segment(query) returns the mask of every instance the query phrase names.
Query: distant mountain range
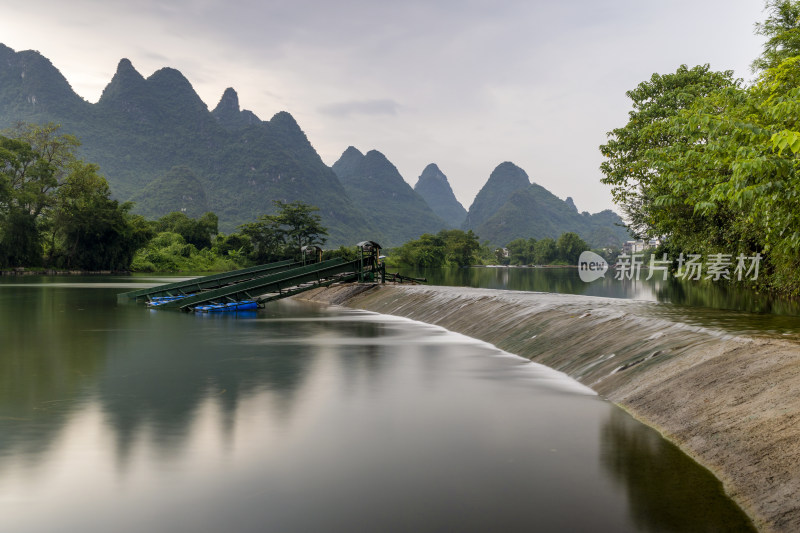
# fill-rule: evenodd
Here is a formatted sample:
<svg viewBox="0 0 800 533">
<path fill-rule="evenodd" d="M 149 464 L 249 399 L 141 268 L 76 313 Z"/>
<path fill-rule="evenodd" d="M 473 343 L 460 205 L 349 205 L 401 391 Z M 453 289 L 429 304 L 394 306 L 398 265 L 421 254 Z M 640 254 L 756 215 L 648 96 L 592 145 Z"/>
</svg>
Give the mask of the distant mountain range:
<svg viewBox="0 0 800 533">
<path fill-rule="evenodd" d="M 117 199 L 136 201 L 135 210 L 152 219 L 177 210 L 194 217 L 210 209 L 218 215 L 221 229 L 227 232 L 272 210 L 272 200 L 301 201 L 318 206 L 324 223 L 329 229 L 329 245 L 349 245 L 364 239 L 376 240 L 389 247 L 444 228 L 472 229 L 483 239 L 500 246 L 517 237 L 557 236 L 564 231 L 576 231 L 592 245 L 619 244 L 628 237 L 615 213 L 579 214 L 575 208 L 530 181 L 524 171 L 509 162 L 498 166 L 467 212 L 455 198 L 447 178 L 434 163 L 426 167 L 413 190 L 387 158 L 375 149 L 364 154 L 350 146 L 332 168 L 325 165 L 291 115 L 281 111 L 265 122 L 251 111 L 241 109 L 236 92 L 229 87 L 211 112 L 187 80 L 177 69 L 162 68 L 145 79 L 126 58 L 120 61 L 116 73 L 95 105 L 80 98 L 49 60 L 33 50 L 17 52 L 0 43 L 0 128 L 9 128 L 19 121 L 38 123 L 54 122 L 81 140 L 80 158 L 99 164 Z"/>
</svg>

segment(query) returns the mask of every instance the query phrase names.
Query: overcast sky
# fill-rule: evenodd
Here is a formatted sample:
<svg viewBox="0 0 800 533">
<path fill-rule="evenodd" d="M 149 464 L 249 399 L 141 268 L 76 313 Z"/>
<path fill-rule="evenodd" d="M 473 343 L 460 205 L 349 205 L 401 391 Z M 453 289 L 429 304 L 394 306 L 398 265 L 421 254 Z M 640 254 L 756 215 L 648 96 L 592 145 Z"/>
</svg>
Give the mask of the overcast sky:
<svg viewBox="0 0 800 533">
<path fill-rule="evenodd" d="M 625 93 L 653 74 L 672 72 L 680 65 L 710 64 L 714 70 L 733 69 L 738 77 L 750 80 L 749 64 L 761 51 L 762 38 L 753 35 L 753 24 L 765 17 L 761 0 L 662 0 L 462 1 L 182 0 L 29 0 L 0 6 L 0 42 L 16 50 L 37 49 L 62 72 L 79 95 L 95 103 L 123 57 L 127 57 L 144 77 L 167 65 L 181 71 L 212 110 L 227 87 L 235 88 L 242 106 L 266 120 L 280 110 L 291 112 L 325 162 L 331 166 L 348 146 L 382 151 L 413 187 L 425 165 L 434 161 L 447 176 L 459 201 L 468 208 L 493 169 L 505 160 L 525 168 L 530 178 L 563 199 L 572 195 L 578 208 L 592 212 L 614 207 L 607 187 L 601 184 L 599 145 L 605 142 L 607 131 L 625 124 L 630 105 Z"/>
</svg>

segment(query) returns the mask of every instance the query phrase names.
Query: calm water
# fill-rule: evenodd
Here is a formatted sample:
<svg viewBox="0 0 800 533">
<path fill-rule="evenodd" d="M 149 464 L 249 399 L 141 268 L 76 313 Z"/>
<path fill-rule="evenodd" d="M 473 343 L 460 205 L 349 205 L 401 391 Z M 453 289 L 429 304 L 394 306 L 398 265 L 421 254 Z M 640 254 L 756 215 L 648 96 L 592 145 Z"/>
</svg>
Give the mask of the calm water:
<svg viewBox="0 0 800 533">
<path fill-rule="evenodd" d="M 461 336 L 418 323 L 368 313 L 283 301 L 256 312 L 235 316 L 191 315 L 116 303 L 116 293 L 135 288 L 140 278 L 0 279 L 0 532 L 135 532 L 586 531 L 748 531 L 750 523 L 724 495 L 717 481 L 658 435 L 586 389 L 556 373 Z"/>
</svg>

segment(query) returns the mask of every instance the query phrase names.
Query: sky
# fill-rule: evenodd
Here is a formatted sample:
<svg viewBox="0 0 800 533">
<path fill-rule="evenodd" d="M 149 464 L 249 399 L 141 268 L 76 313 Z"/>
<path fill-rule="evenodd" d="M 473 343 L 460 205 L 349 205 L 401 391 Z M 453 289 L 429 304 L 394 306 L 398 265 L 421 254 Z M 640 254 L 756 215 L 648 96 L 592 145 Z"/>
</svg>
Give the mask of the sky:
<svg viewBox="0 0 800 533">
<path fill-rule="evenodd" d="M 749 65 L 761 51 L 763 39 L 753 34 L 753 24 L 766 17 L 761 0 L 563 0 L 559 1 L 409 0 L 402 1 L 320 0 L 31 0 L 20 2 L 1 1 L 0 42 L 16 50 L 38 50 L 58 68 L 80 96 L 95 103 L 111 79 L 121 58 L 128 58 L 145 78 L 164 66 L 179 69 L 211 110 L 228 86 L 237 90 L 241 107 L 268 121 L 277 111 L 291 112 L 325 163 L 331 166 L 348 146 L 383 152 L 412 187 L 427 164 L 435 162 L 447 176 L 457 198 L 467 209 L 496 166 L 508 160 L 523 168 L 531 179 L 563 199 L 571 195 L 580 211 L 616 210 L 599 168 L 603 159 L 598 149 L 609 131 L 626 124 L 630 103 L 625 94 L 654 73 L 674 72 L 680 65 L 710 64 L 713 70 L 731 70 L 746 82 L 752 80 Z"/>
</svg>

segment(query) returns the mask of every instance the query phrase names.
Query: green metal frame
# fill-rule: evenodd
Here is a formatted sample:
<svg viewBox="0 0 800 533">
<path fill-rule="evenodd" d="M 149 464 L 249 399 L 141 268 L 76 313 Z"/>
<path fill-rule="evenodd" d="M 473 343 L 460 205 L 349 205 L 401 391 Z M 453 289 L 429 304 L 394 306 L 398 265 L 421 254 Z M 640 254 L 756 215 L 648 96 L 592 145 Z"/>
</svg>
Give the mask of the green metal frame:
<svg viewBox="0 0 800 533">
<path fill-rule="evenodd" d="M 309 253 L 316 255 L 315 260 L 321 259 L 321 250 L 317 247 L 306 247 L 302 264 L 289 260 L 263 265 L 119 294 L 117 298 L 120 303 L 131 300 L 151 299 L 158 296 L 180 296 L 184 297 L 158 305 L 158 309 L 179 309 L 187 311 L 202 304 L 238 302 L 245 300 L 256 300 L 261 303 L 279 299 L 312 289 L 343 281 L 376 282 L 379 277 L 384 284 L 386 277 L 385 266 L 380 257 L 380 245 L 372 241 L 365 241 L 358 244 L 358 259 L 352 261 L 336 258 L 309 264 Z"/>
<path fill-rule="evenodd" d="M 131 300 L 135 301 L 144 300 L 159 296 L 178 296 L 197 291 L 202 291 L 219 288 L 246 280 L 270 275 L 302 265 L 292 260 L 287 260 L 261 265 L 192 279 L 179 282 L 170 283 L 149 288 L 118 294 L 117 301 L 121 303 Z"/>
<path fill-rule="evenodd" d="M 343 275 L 348 279 L 358 277 L 358 261 L 347 262 L 339 257 L 319 263 L 296 268 L 275 274 L 246 281 L 162 304 L 158 308 L 189 310 L 193 307 L 211 302 L 225 302 L 257 299 L 264 301 L 285 297 L 306 288 L 299 285 L 312 283 L 318 286 L 329 281 L 339 281 Z M 276 295 L 262 299 L 258 297 L 274 292 Z"/>
</svg>

